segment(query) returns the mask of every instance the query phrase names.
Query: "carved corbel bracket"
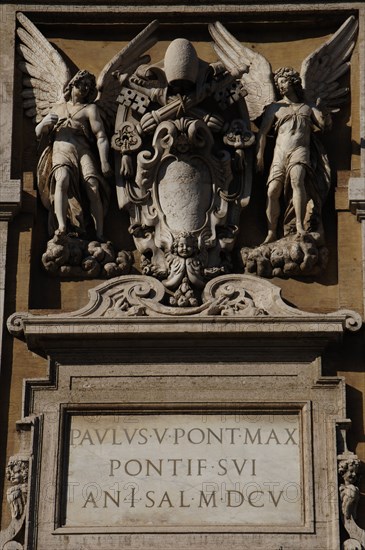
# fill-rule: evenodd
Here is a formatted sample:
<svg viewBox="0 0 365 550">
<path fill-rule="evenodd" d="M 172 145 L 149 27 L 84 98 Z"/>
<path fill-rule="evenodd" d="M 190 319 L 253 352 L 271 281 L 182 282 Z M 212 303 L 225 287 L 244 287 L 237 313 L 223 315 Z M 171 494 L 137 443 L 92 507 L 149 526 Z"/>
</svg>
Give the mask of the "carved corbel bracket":
<svg viewBox="0 0 365 550">
<path fill-rule="evenodd" d="M 350 538 L 343 542 L 342 550 L 363 550 L 365 547 L 365 531 L 358 526 L 356 522 L 356 516 L 357 508 L 360 497 L 360 492 L 357 485 L 359 471 L 361 466 L 361 462 L 356 454 L 348 450 L 346 440 L 346 434 L 351 425 L 349 419 L 342 422 L 338 422 L 338 427 L 340 432 L 339 443 L 340 454 L 337 457 L 338 463 L 339 485 L 340 513 L 342 523 Z"/>
<path fill-rule="evenodd" d="M 35 457 L 36 443 L 35 435 L 38 434 L 39 422 L 39 417 L 27 417 L 17 423 L 17 430 L 19 437 L 19 443 L 20 449 L 17 454 L 9 458 L 6 470 L 6 478 L 11 484 L 6 493 L 8 503 L 10 508 L 11 520 L 7 528 L 0 531 L 0 550 L 23 550 L 28 529 L 27 522 L 29 506 L 29 498 L 31 498 L 32 476 L 31 472 Z"/>
</svg>

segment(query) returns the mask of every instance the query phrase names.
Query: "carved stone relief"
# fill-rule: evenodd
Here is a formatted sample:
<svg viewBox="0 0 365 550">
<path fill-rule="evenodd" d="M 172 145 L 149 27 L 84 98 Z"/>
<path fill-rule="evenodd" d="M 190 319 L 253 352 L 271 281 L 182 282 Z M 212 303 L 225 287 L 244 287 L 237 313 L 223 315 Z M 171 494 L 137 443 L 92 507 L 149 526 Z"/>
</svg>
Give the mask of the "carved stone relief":
<svg viewBox="0 0 365 550">
<path fill-rule="evenodd" d="M 349 428 L 349 421 L 347 424 L 342 426 L 340 441 L 343 447 L 341 453 L 338 457 L 339 491 L 340 507 L 340 511 L 342 523 L 350 538 L 343 542 L 343 550 L 363 550 L 365 547 L 365 531 L 358 526 L 356 522 L 357 516 L 357 509 L 360 498 L 360 491 L 358 486 L 359 474 L 361 466 L 361 462 L 357 455 L 348 450 L 346 440 L 346 432 Z"/>
<path fill-rule="evenodd" d="M 63 58 L 30 21 L 27 17 L 20 13 L 18 19 L 20 25 L 17 32 L 20 42 L 19 48 L 23 58 L 20 68 L 25 75 L 23 82 L 23 93 L 25 113 L 37 123 L 35 130 L 42 151 L 37 168 L 37 181 L 40 198 L 49 212 L 48 230 L 51 237 L 42 261 L 46 271 L 61 276 L 73 276 L 96 277 L 100 275 L 113 276 L 128 273 L 132 264 L 131 255 L 127 254 L 118 255 L 110 242 L 105 242 L 103 227 L 110 199 L 110 180 L 113 173 L 109 160 L 109 148 L 108 127 L 112 122 L 117 107 L 116 100 L 120 87 L 117 80 L 113 78 L 113 71 L 131 72 L 147 58 L 141 54 L 156 41 L 152 38 L 157 22 L 152 23 L 124 49 L 117 53 L 103 69 L 98 78 L 86 70 L 80 70 L 73 76 Z"/>
<path fill-rule="evenodd" d="M 167 288 L 173 291 L 171 303 L 178 306 L 194 306 L 199 302 L 194 290 L 203 288 L 210 279 L 232 271 L 231 253 L 238 230 L 240 210 L 248 203 L 251 186 L 251 156 L 244 153 L 254 143 L 244 99 L 246 93 L 239 78 L 248 68 L 239 56 L 239 44 L 229 35 L 232 51 L 228 51 L 224 62 L 209 64 L 199 59 L 193 45 L 186 39 L 175 39 L 168 47 L 163 61 L 154 65 L 141 66 L 128 80 L 123 77 L 123 87 L 120 95 L 113 146 L 120 154 L 120 174 L 117 178 L 118 205 L 129 210 L 131 221 L 130 229 L 142 258 L 142 272 L 160 279 Z"/>
<path fill-rule="evenodd" d="M 242 248 L 241 253 L 245 271 L 267 277 L 318 275 L 326 267 L 328 258 L 322 218 L 322 209 L 331 185 L 331 174 L 327 155 L 319 138 L 320 133 L 331 129 L 332 122 L 331 113 L 338 111 L 339 106 L 347 100 L 349 89 L 340 85 L 340 77 L 349 70 L 349 60 L 356 41 L 357 23 L 354 17 L 350 17 L 334 35 L 302 62 L 300 73 L 290 67 L 280 67 L 273 75 L 273 82 L 280 99 L 268 104 L 257 137 L 257 171 L 267 173 L 264 164 L 264 154 L 268 132 L 274 127 L 276 138 L 273 157 L 267 178 L 267 207 L 266 212 L 268 228 L 267 237 L 262 245 L 254 249 Z M 269 82 L 271 68 L 262 73 L 264 82 Z"/>
<path fill-rule="evenodd" d="M 115 180 L 119 208 L 129 211 L 130 231 L 141 259 L 142 274 L 158 278 L 172 293 L 171 304 L 188 308 L 199 303 L 199 292 L 211 278 L 233 271 L 232 254 L 238 233 L 241 210 L 249 203 L 254 171 L 267 173 L 267 236 L 263 244 L 253 249 L 241 248 L 242 270 L 264 277 L 318 275 L 326 267 L 328 258 L 322 219 L 322 207 L 332 182 L 327 155 L 317 135 L 331 127 L 331 115 L 348 97 L 348 89 L 342 86 L 341 78 L 348 70 L 357 30 L 356 18 L 350 17 L 332 37 L 303 61 L 300 74 L 290 67 L 282 67 L 273 74 L 270 63 L 262 56 L 242 44 L 219 22 L 208 26 L 219 61 L 209 63 L 199 58 L 192 43 L 182 38 L 172 40 L 163 59 L 153 64 L 145 52 L 157 42 L 158 21 L 152 22 L 106 65 L 97 79 L 85 69 L 73 75 L 62 57 L 25 16 L 18 14 L 20 50 L 24 60 L 19 66 L 25 74 L 23 92 L 25 112 L 38 123 L 35 129 L 42 151 L 38 166 L 38 190 L 43 203 L 49 211 L 49 230 L 51 237 L 42 260 L 47 271 L 60 276 L 95 277 L 128 274 L 131 268 L 132 255 L 114 250 L 111 242 L 105 242 L 103 226 L 110 199 L 110 183 Z M 276 134 L 273 158 L 267 167 L 264 158 L 267 136 L 273 128 Z M 258 125 L 256 167 L 253 158 L 255 136 L 250 125 L 254 120 Z M 110 165 L 110 143 L 115 152 L 115 174 Z"/>
<path fill-rule="evenodd" d="M 40 544 L 46 545 L 51 540 L 54 548 L 61 550 L 66 539 L 76 546 L 82 542 L 92 549 L 101 544 L 108 548 L 118 548 L 131 536 L 136 547 L 141 549 L 153 544 L 165 549 L 171 548 L 177 526 L 158 525 L 159 532 L 148 533 L 144 518 L 151 519 L 148 508 L 143 507 L 143 516 L 138 516 L 139 523 L 126 526 L 118 508 L 112 509 L 113 521 L 108 523 L 108 510 L 104 508 L 98 533 L 81 522 L 81 529 L 74 529 L 76 516 L 70 513 L 68 525 L 55 515 L 55 507 L 44 502 L 45 490 L 52 502 L 60 502 L 60 484 L 54 483 L 56 467 L 60 481 L 67 461 L 61 447 L 67 438 L 63 413 L 77 414 L 82 424 L 88 415 L 106 450 L 103 433 L 115 433 L 98 423 L 98 415 L 107 412 L 119 423 L 118 428 L 137 430 L 132 418 L 137 413 L 145 422 L 149 411 L 160 418 L 168 411 L 174 425 L 177 412 L 196 413 L 189 420 L 197 430 L 204 407 L 213 404 L 219 414 L 232 408 L 236 431 L 237 413 L 245 402 L 253 415 L 250 421 L 255 432 L 259 427 L 257 416 L 266 407 L 269 412 L 283 414 L 290 430 L 295 429 L 288 405 L 304 410 L 302 420 L 296 420 L 303 431 L 303 445 L 290 460 L 298 476 L 305 471 L 302 500 L 305 505 L 305 525 L 287 525 L 282 515 L 278 526 L 268 525 L 262 530 L 263 511 L 258 514 L 252 509 L 255 526 L 240 521 L 241 514 L 233 515 L 237 532 L 227 533 L 226 526 L 205 525 L 210 541 L 202 543 L 196 532 L 183 532 L 184 542 L 194 548 L 218 548 L 217 539 L 247 549 L 274 537 L 276 546 L 282 543 L 302 548 L 325 547 L 325 541 L 339 541 L 336 525 L 338 517 L 327 497 L 328 484 L 337 482 L 336 455 L 336 437 L 322 438 L 325 427 L 330 431 L 344 409 L 344 382 L 342 378 L 321 376 L 320 354 L 329 343 L 341 336 L 345 329 L 356 330 L 362 325 L 360 316 L 348 310 L 323 315 L 307 313 L 289 306 L 280 298 L 280 289 L 270 282 L 251 275 L 230 275 L 217 277 L 206 284 L 201 305 L 186 307 L 172 306 L 169 301 L 171 294 L 162 282 L 151 276 L 130 275 L 113 278 L 90 291 L 90 302 L 78 311 L 58 314 L 40 315 L 17 313 L 8 320 L 8 328 L 14 336 L 25 340 L 29 349 L 51 359 L 48 379 L 27 382 L 23 414 L 44 414 L 42 422 L 42 468 L 37 469 L 39 496 L 34 508 L 38 514 Z M 109 481 L 109 459 L 126 458 L 123 446 L 107 449 L 102 464 Z M 281 465 L 289 453 L 284 445 L 280 460 L 275 464 L 286 482 L 298 482 L 298 478 L 287 477 Z M 131 461 L 141 456 L 141 451 L 131 439 Z M 87 444 L 76 463 L 80 469 L 90 449 Z M 290 501 L 286 503 L 297 518 L 301 517 L 302 505 L 291 506 Z M 266 449 L 256 442 L 260 453 L 272 465 Z M 323 455 L 332 466 L 323 474 Z M 273 435 L 273 453 L 278 456 L 276 436 Z M 347 484 L 344 493 L 351 498 L 352 487 Z M 166 458 L 160 441 L 157 455 Z M 237 456 L 242 457 L 242 442 L 238 442 Z M 81 433 L 80 426 L 75 424 L 73 434 Z M 275 425 L 270 415 L 269 434 Z M 139 542 L 140 529 L 147 538 Z M 162 487 L 165 479 L 159 475 L 158 482 Z M 178 487 L 184 488 L 184 480 L 181 476 Z M 75 455 L 70 454 L 70 472 Z M 256 471 L 252 480 L 257 491 Z M 248 483 L 245 472 L 240 482 Z M 88 480 L 95 481 L 95 471 Z M 86 518 L 88 510 L 81 509 Z M 101 460 L 93 463 L 96 469 Z M 314 476 L 315 491 L 311 482 Z"/>
<path fill-rule="evenodd" d="M 39 423 L 39 419 L 32 417 L 27 417 L 17 423 L 17 428 L 19 439 L 19 453 L 9 458 L 5 474 L 9 485 L 6 491 L 6 497 L 9 507 L 11 516 L 11 520 L 7 528 L 3 529 L 0 533 L 0 550 L 23 550 L 25 533 L 28 529 L 27 520 L 31 498 L 35 496 L 30 494 L 31 468 L 32 461 L 36 452 Z"/>
<path fill-rule="evenodd" d="M 316 134 L 330 129 L 332 110 L 349 97 L 339 78 L 347 72 L 358 24 L 351 16 L 333 37 L 303 62 L 301 74 L 286 66 L 273 73 L 267 60 L 235 39 L 219 22 L 208 26 L 219 61 L 211 64 L 199 58 L 191 42 L 180 37 L 170 43 L 163 59 L 153 64 L 146 53 L 156 42 L 157 21 L 150 24 L 106 65 L 97 79 L 85 69 L 73 76 L 60 55 L 25 16 L 19 13 L 19 38 L 25 76 L 23 94 L 26 114 L 34 118 L 42 149 L 37 172 L 40 198 L 49 212 L 49 241 L 41 262 L 50 274 L 63 277 L 106 277 L 112 279 L 90 291 L 90 304 L 73 313 L 43 316 L 17 312 L 7 321 L 11 334 L 26 340 L 29 348 L 48 356 L 59 352 L 60 342 L 70 343 L 74 351 L 97 331 L 108 352 L 119 353 L 125 339 L 150 338 L 173 326 L 174 334 L 198 334 L 201 339 L 222 334 L 228 339 L 236 337 L 243 349 L 274 342 L 276 334 L 291 334 L 285 341 L 285 350 L 296 348 L 296 338 L 303 337 L 302 348 L 319 346 L 347 330 L 358 330 L 362 318 L 352 311 L 342 310 L 325 315 L 305 313 L 290 306 L 281 299 L 279 289 L 259 277 L 317 276 L 326 267 L 328 256 L 321 214 L 331 181 L 328 158 Z M 254 249 L 242 248 L 240 252 L 244 274 L 235 274 L 233 255 L 237 242 L 240 216 L 249 202 L 256 170 L 267 175 L 267 212 L 268 232 L 264 243 Z M 12 485 L 6 492 L 12 516 L 11 526 L 0 534 L 0 549 L 22 549 L 22 538 L 16 535 L 23 526 L 28 503 L 27 456 L 11 457 L 7 472 Z M 343 523 L 351 538 L 344 545 L 344 549 L 365 547 L 364 533 L 354 524 L 359 493 L 356 482 L 359 465 L 356 455 L 346 452 L 339 456 L 340 504 Z M 129 275 L 134 260 L 131 251 L 117 251 L 103 233 L 104 219 L 109 207 L 111 182 L 115 182 L 118 205 L 129 213 L 131 234 L 141 261 L 141 274 Z M 274 156 L 266 166 L 264 160 L 267 134 L 275 129 Z M 252 129 L 255 120 L 260 128 L 256 137 Z M 115 170 L 110 166 L 111 149 L 115 158 Z M 243 343 L 246 332 L 255 342 Z M 333 383 L 323 378 L 317 385 Z M 306 382 L 312 392 L 313 379 Z M 265 94 L 257 94 L 257 88 L 266 90 Z M 257 151 L 256 166 L 254 159 L 255 140 Z"/>
</svg>

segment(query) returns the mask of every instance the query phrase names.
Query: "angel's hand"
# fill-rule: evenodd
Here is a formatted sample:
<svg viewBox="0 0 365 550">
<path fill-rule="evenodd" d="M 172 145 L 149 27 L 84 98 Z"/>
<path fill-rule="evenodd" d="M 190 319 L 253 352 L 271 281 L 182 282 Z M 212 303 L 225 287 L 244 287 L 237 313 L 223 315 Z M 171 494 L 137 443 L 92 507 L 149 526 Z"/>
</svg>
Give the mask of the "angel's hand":
<svg viewBox="0 0 365 550">
<path fill-rule="evenodd" d="M 336 109 L 331 109 L 327 106 L 325 101 L 321 98 L 316 99 L 316 106 L 313 112 L 314 118 L 319 127 L 323 131 L 327 131 L 331 129 L 332 125 L 332 118 L 331 113 L 336 111 Z"/>
<path fill-rule="evenodd" d="M 121 160 L 121 165 L 120 174 L 126 178 L 129 179 L 133 177 L 133 165 L 132 160 L 130 155 L 123 154 Z"/>
<path fill-rule="evenodd" d="M 207 114 L 204 118 L 204 120 L 208 127 L 214 132 L 219 132 L 224 130 L 225 128 L 225 123 L 224 119 L 220 115 L 214 114 Z"/>
<path fill-rule="evenodd" d="M 113 175 L 113 171 L 109 163 L 109 162 L 105 161 L 107 162 L 102 162 L 101 165 L 102 172 L 104 177 L 107 178 L 111 177 Z"/>
<path fill-rule="evenodd" d="M 327 108 L 325 103 L 321 97 L 318 97 L 316 101 L 316 108 L 319 110 L 324 114 L 328 114 L 329 112 Z"/>
<path fill-rule="evenodd" d="M 246 64 L 242 62 L 240 66 L 237 66 L 231 69 L 230 72 L 233 78 L 237 80 L 241 78 L 244 73 L 248 73 L 249 71 L 249 65 Z"/>
<path fill-rule="evenodd" d="M 128 73 L 124 73 L 118 70 L 111 73 L 114 78 L 118 80 L 121 86 L 123 86 L 126 82 L 128 78 Z"/>
<path fill-rule="evenodd" d="M 49 113 L 49 114 L 45 116 L 41 122 L 37 125 L 36 130 L 36 134 L 39 138 L 41 134 L 50 128 L 55 126 L 57 123 L 59 119 L 58 115 L 54 113 Z"/>
<path fill-rule="evenodd" d="M 140 122 L 140 126 L 141 126 L 143 133 L 148 134 L 153 133 L 157 127 L 157 123 L 152 113 L 146 113 L 142 118 Z"/>
</svg>

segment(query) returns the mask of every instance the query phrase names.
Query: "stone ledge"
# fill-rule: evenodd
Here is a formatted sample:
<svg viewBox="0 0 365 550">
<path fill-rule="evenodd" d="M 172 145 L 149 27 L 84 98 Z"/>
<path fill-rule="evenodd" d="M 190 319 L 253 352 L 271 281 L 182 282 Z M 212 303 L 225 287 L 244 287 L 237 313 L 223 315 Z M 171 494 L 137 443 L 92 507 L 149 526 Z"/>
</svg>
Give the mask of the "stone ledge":
<svg viewBox="0 0 365 550">
<path fill-rule="evenodd" d="M 282 300 L 280 289 L 268 281 L 249 275 L 227 275 L 218 277 L 206 285 L 200 306 L 187 308 L 170 307 L 163 304 L 165 290 L 162 284 L 151 277 L 131 275 L 118 277 L 104 283 L 89 291 L 90 299 L 89 304 L 80 310 L 65 314 L 33 315 L 29 313 L 15 313 L 8 319 L 8 328 L 12 335 L 26 341 L 29 349 L 47 357 L 54 352 L 66 354 L 72 352 L 77 354 L 79 350 L 87 350 L 93 341 L 93 349 L 101 353 L 103 349 L 116 351 L 134 345 L 137 337 L 140 346 L 149 347 L 153 341 L 164 347 L 168 336 L 170 346 L 172 338 L 188 347 L 196 343 L 214 345 L 232 342 L 236 346 L 252 350 L 270 346 L 277 347 L 279 342 L 283 349 L 300 349 L 323 350 L 329 341 L 340 338 L 344 330 L 357 331 L 362 325 L 361 316 L 353 311 L 345 310 L 324 314 L 307 313 L 289 306 Z"/>
<path fill-rule="evenodd" d="M 9 180 L 7 181 L 0 181 L 0 221 L 10 221 L 19 210 L 21 205 L 21 180 Z"/>
<path fill-rule="evenodd" d="M 358 221 L 362 221 L 365 217 L 365 178 L 361 177 L 355 178 L 354 177 L 349 179 L 349 187 L 348 194 L 349 206 L 350 210 L 353 214 L 357 216 Z"/>
</svg>

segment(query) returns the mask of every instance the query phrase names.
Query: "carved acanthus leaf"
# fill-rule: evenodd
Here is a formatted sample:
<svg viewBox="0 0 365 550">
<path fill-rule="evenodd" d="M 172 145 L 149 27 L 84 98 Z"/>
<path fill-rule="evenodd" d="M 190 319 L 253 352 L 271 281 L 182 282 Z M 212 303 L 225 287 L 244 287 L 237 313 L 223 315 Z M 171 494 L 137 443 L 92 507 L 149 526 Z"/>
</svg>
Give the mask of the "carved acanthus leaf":
<svg viewBox="0 0 365 550">
<path fill-rule="evenodd" d="M 246 318 L 262 317 L 266 320 L 279 320 L 290 324 L 290 319 L 294 324 L 303 320 L 315 326 L 327 321 L 328 327 L 332 323 L 341 322 L 343 326 L 351 330 L 357 330 L 361 325 L 360 315 L 348 310 L 335 312 L 324 315 L 304 312 L 286 304 L 281 297 L 281 289 L 266 280 L 249 275 L 223 275 L 215 278 L 208 282 L 201 294 L 200 306 L 182 308 L 168 305 L 171 294 L 161 282 L 154 277 L 135 275 L 124 275 L 110 280 L 89 291 L 90 301 L 85 307 L 74 312 L 56 315 L 57 319 L 72 319 L 123 318 L 129 316 L 170 317 L 193 316 L 197 317 L 226 316 Z M 24 322 L 28 319 L 36 321 L 37 317 L 29 314 L 17 313 L 8 319 L 8 330 L 15 336 L 21 337 Z"/>
</svg>

